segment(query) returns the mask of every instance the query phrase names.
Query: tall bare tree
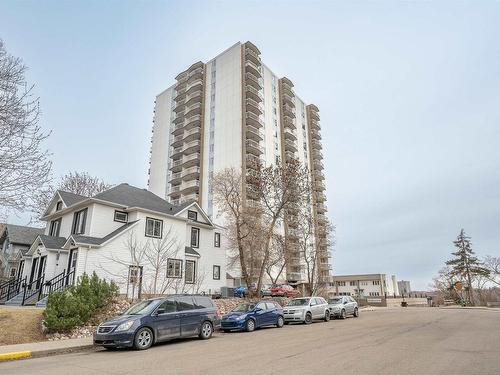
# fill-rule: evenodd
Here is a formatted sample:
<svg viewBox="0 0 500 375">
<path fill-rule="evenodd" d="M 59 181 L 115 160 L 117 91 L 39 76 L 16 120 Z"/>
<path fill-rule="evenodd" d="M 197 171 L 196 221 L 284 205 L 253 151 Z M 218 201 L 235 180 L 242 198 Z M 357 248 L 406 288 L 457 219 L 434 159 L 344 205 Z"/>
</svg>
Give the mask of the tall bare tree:
<svg viewBox="0 0 500 375">
<path fill-rule="evenodd" d="M 285 239 L 282 235 L 275 233 L 272 239 L 272 244 L 270 248 L 270 253 L 268 262 L 265 266 L 267 275 L 271 281 L 272 284 L 277 284 L 282 274 L 285 269 L 286 264 L 285 253 Z"/>
<path fill-rule="evenodd" d="M 500 257 L 486 256 L 486 257 L 484 261 L 484 267 L 489 271 L 488 280 L 493 283 L 500 287 Z"/>
<path fill-rule="evenodd" d="M 27 68 L 20 58 L 13 57 L 7 53 L 3 42 L 0 38 L 0 182 L 0 215 L 5 215 L 9 212 L 19 212 L 25 210 L 31 203 L 36 192 L 47 185 L 50 181 L 50 174 L 52 166 L 50 155 L 43 145 L 50 133 L 44 132 L 38 124 L 40 115 L 39 98 L 34 95 L 33 86 L 26 82 L 25 75 Z"/>
</svg>

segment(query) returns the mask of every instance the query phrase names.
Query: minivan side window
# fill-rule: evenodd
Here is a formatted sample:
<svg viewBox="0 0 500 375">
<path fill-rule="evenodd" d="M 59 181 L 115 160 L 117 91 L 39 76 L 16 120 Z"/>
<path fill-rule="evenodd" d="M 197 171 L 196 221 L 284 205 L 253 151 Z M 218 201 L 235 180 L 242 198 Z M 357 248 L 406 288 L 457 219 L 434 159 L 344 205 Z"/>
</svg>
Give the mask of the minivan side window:
<svg viewBox="0 0 500 375">
<path fill-rule="evenodd" d="M 213 308 L 214 307 L 213 303 L 211 299 L 207 297 L 197 296 L 195 296 L 193 297 L 194 301 L 194 307 L 197 309 L 209 308 Z"/>
<path fill-rule="evenodd" d="M 177 308 L 176 303 L 174 300 L 170 299 L 169 300 L 165 300 L 165 301 L 161 303 L 157 310 L 158 313 L 172 313 L 177 311 Z"/>
<path fill-rule="evenodd" d="M 186 297 L 179 297 L 175 298 L 177 299 L 178 310 L 180 311 L 191 310 L 195 309 L 192 297 L 188 296 L 184 296 Z"/>
</svg>

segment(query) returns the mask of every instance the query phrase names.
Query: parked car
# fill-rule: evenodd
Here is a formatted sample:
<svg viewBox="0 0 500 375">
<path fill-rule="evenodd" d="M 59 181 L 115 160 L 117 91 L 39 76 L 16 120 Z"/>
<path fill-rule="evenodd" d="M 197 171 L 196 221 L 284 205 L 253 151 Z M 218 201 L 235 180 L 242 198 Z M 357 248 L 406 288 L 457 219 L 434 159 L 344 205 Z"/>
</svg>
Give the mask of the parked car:
<svg viewBox="0 0 500 375">
<path fill-rule="evenodd" d="M 321 297 L 303 297 L 292 299 L 288 305 L 284 307 L 283 312 L 286 325 L 291 322 L 302 322 L 309 325 L 313 320 L 320 319 L 328 322 L 330 319 L 330 313 L 327 301 Z"/>
<path fill-rule="evenodd" d="M 220 327 L 220 314 L 211 298 L 207 296 L 195 295 L 177 295 L 167 297 L 145 300 L 134 305 L 121 315 L 99 325 L 94 335 L 94 344 L 105 348 L 130 347 L 140 350 L 148 349 L 152 345 L 159 342 L 181 337 L 198 336 L 202 339 L 209 339 L 212 335 L 214 329 Z"/>
<path fill-rule="evenodd" d="M 299 291 L 298 291 L 291 286 L 289 285 L 283 284 L 285 285 L 278 285 L 272 288 L 271 291 L 272 296 L 292 297 L 296 297 L 299 293 Z"/>
<path fill-rule="evenodd" d="M 271 284 L 264 284 L 261 288 L 261 296 L 264 297 L 269 296 L 267 297 L 272 296 L 272 291 L 273 285 Z"/>
<path fill-rule="evenodd" d="M 245 330 L 249 332 L 253 331 L 257 328 L 265 326 L 275 326 L 279 328 L 283 327 L 284 323 L 283 308 L 278 303 L 271 301 L 260 301 L 256 303 L 244 303 L 239 305 L 229 313 L 223 316 L 221 322 L 221 331 L 228 332 L 232 330 Z"/>
<path fill-rule="evenodd" d="M 330 314 L 335 318 L 345 319 L 347 315 L 352 315 L 355 317 L 359 317 L 359 311 L 357 302 L 350 296 L 338 296 L 329 299 L 328 302 L 329 306 Z"/>
<path fill-rule="evenodd" d="M 237 288 L 234 289 L 234 297 L 242 298 L 248 296 L 249 294 L 249 290 L 251 291 L 255 291 L 257 287 L 255 283 L 252 283 L 248 289 L 246 285 L 242 285 Z"/>
</svg>

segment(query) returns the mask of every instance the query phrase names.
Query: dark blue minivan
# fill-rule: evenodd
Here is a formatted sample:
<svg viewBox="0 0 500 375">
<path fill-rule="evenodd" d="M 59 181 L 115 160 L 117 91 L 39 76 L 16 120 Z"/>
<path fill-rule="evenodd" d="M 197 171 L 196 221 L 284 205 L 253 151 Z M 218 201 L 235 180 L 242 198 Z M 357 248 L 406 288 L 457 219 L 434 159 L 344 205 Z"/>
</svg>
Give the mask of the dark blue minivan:
<svg viewBox="0 0 500 375">
<path fill-rule="evenodd" d="M 216 328 L 220 327 L 220 315 L 215 304 L 210 297 L 199 295 L 175 295 L 173 296 L 144 300 L 132 306 L 122 315 L 105 322 L 99 325 L 94 335 L 94 344 L 105 348 L 132 347 L 139 350 L 147 349 L 155 343 L 181 337 L 198 336 L 202 339 L 209 339 Z"/>
</svg>

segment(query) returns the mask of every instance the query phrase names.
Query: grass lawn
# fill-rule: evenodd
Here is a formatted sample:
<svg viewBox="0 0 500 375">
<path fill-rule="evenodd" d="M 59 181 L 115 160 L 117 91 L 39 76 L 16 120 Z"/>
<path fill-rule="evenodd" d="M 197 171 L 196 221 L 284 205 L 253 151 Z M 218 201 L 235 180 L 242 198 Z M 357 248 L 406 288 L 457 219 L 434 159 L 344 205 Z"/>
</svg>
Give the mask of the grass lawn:
<svg viewBox="0 0 500 375">
<path fill-rule="evenodd" d="M 4 345 L 25 343 L 41 341 L 45 341 L 45 337 L 41 330 L 41 323 L 43 310 L 45 309 L 25 307 L 21 308 L 15 307 L 8 307 L 0 306 L 0 345 Z"/>
</svg>

